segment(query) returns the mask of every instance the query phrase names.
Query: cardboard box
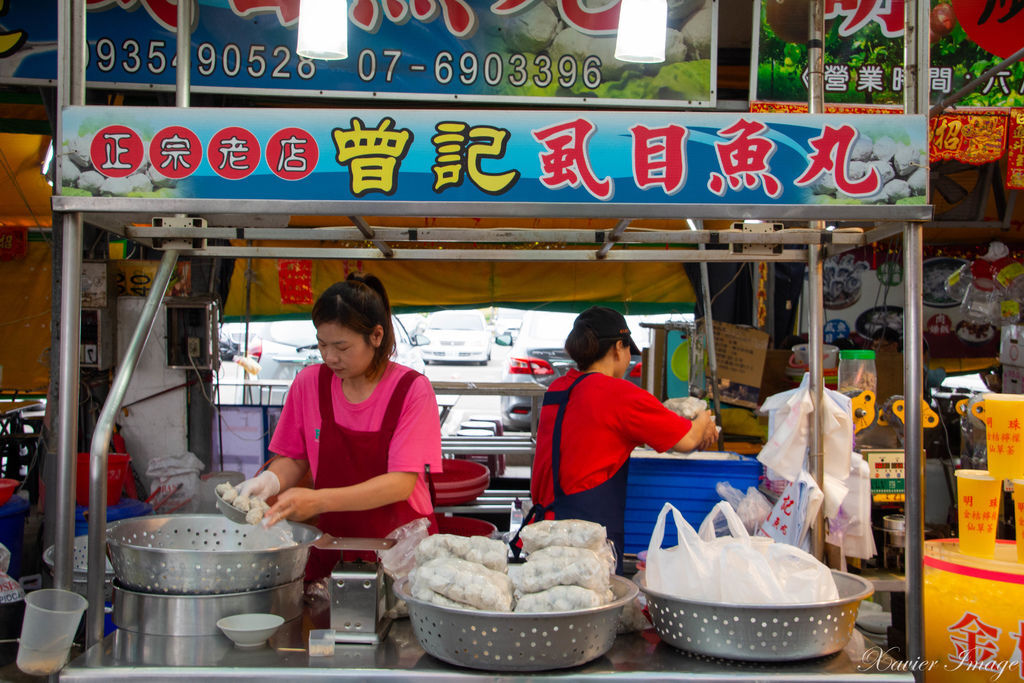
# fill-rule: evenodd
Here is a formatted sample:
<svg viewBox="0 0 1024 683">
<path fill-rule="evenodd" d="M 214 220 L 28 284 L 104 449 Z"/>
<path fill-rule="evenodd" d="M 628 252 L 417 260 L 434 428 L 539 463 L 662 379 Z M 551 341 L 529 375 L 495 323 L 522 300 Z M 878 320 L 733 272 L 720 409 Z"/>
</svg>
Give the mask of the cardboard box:
<svg viewBox="0 0 1024 683">
<path fill-rule="evenodd" d="M 1007 365 L 1003 365 L 1002 388 L 1002 393 L 1013 394 L 1024 394 L 1024 366 Z"/>
<path fill-rule="evenodd" d="M 1002 325 L 999 359 L 1001 363 L 1016 366 L 1024 366 L 1024 325 L 1018 324 Z"/>
<path fill-rule="evenodd" d="M 722 402 L 749 408 L 757 408 L 761 382 L 770 335 L 755 328 L 714 321 L 713 325 L 719 388 Z M 704 319 L 698 320 L 698 336 L 704 337 Z"/>
</svg>

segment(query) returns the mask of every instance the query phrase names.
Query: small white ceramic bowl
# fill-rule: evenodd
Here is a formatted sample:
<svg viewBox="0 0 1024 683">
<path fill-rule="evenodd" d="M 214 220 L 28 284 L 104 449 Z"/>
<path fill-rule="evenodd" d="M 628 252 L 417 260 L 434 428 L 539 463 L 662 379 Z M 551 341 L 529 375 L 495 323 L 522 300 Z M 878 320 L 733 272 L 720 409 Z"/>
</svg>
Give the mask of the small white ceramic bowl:
<svg viewBox="0 0 1024 683">
<path fill-rule="evenodd" d="M 272 636 L 285 620 L 281 616 L 267 613 L 245 613 L 222 618 L 215 623 L 221 631 L 239 647 L 258 647 L 263 645 L 268 638 Z"/>
</svg>

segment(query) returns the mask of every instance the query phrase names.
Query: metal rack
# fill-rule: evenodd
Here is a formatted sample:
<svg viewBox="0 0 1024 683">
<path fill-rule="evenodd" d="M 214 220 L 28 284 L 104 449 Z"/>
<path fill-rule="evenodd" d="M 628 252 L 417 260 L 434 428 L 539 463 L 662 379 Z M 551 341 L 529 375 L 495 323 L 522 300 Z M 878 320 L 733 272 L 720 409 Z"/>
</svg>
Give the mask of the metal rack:
<svg viewBox="0 0 1024 683">
<path fill-rule="evenodd" d="M 165 252 L 125 362 L 119 369 L 93 439 L 89 538 L 90 566 L 102 566 L 105 528 L 106 445 L 113 419 L 178 255 L 268 258 L 393 259 L 448 261 L 615 261 L 681 262 L 798 261 L 808 263 L 811 296 L 810 345 L 812 393 L 819 401 L 823 390 L 821 362 L 822 262 L 827 253 L 862 246 L 895 235 L 903 234 L 907 308 L 905 394 L 921 395 L 921 324 L 922 222 L 932 218 L 930 205 L 887 207 L 886 221 L 871 230 L 849 229 L 827 230 L 816 207 L 772 206 L 768 217 L 766 207 L 754 205 L 693 205 L 685 207 L 691 219 L 767 219 L 810 223 L 811 228 L 795 228 L 773 233 L 687 229 L 680 220 L 680 230 L 629 230 L 635 218 L 679 218 L 679 208 L 660 206 L 547 205 L 542 209 L 549 217 L 595 217 L 620 219 L 613 229 L 605 231 L 506 229 L 450 229 L 410 230 L 369 225 L 362 215 L 531 216 L 539 207 L 531 205 L 463 204 L 453 207 L 440 203 L 411 205 L 400 202 L 176 200 L 54 196 L 53 205 L 65 230 L 61 306 L 60 447 L 57 487 L 55 585 L 70 588 L 73 527 L 72 491 L 77 398 L 79 297 L 83 220 Z M 907 477 L 908 614 L 909 657 L 921 658 L 922 644 L 920 555 L 923 536 L 923 495 L 920 477 Z M 60 105 L 84 104 L 85 2 L 60 3 L 60 62 L 65 70 L 57 85 Z M 188 106 L 188 2 L 178 4 L 178 106 Z M 918 402 L 908 400 L 906 454 L 907 472 L 922 470 L 921 417 Z M 102 571 L 93 571 L 87 632 L 90 645 L 102 636 Z M 287 216 L 350 216 L 356 227 L 289 228 Z M 908 3 L 907 43 L 927 51 L 927 40 L 912 40 L 916 27 L 927 27 L 927 3 Z M 778 253 L 752 255 L 693 247 L 718 244 L 782 245 Z M 880 214 L 855 206 L 832 206 L 828 217 L 840 221 L 870 221 Z M 538 242 L 588 246 L 547 250 L 476 248 L 474 244 Z M 154 227 L 154 218 L 176 214 L 205 219 L 209 227 Z M 311 246 L 281 248 L 252 245 L 254 239 L 308 240 Z M 821 473 L 821 427 L 812 424 L 812 465 Z M 207 246 L 206 239 L 242 239 L 242 246 Z M 423 239 L 448 244 L 446 249 L 417 249 Z M 822 67 L 812 57 L 812 82 L 820 82 Z M 358 241 L 358 246 L 323 245 L 325 240 Z M 907 68 L 908 88 L 914 87 L 917 69 Z M 908 65 L 920 64 L 919 55 L 909 52 Z M 657 243 L 662 249 L 627 249 Z M 814 2 L 815 13 L 824 3 Z M 525 385 L 516 385 L 517 396 Z"/>
</svg>

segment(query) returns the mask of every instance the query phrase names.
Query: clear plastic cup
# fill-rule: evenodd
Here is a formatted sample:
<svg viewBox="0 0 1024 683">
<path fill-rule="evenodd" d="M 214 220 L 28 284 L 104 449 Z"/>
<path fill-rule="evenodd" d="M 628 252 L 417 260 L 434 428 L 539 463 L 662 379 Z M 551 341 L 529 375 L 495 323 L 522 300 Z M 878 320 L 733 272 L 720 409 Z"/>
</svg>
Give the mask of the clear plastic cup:
<svg viewBox="0 0 1024 683">
<path fill-rule="evenodd" d="M 982 400 L 971 405 L 973 412 L 986 426 L 986 437 L 988 470 L 996 479 L 1024 478 L 1024 442 L 1021 437 L 1024 433 L 1024 395 L 991 393 L 985 393 Z"/>
<path fill-rule="evenodd" d="M 25 598 L 26 604 L 16 662 L 19 669 L 29 675 L 46 676 L 57 672 L 66 664 L 72 641 L 88 603 L 86 599 L 77 593 L 60 589 L 43 589 L 28 593 Z"/>
<path fill-rule="evenodd" d="M 957 479 L 958 516 L 959 528 L 959 545 L 961 554 L 990 558 L 994 555 L 996 531 L 999 507 L 999 496 L 1002 482 L 994 477 L 986 470 L 959 470 L 955 472 Z"/>
<path fill-rule="evenodd" d="M 1024 478 L 1013 480 L 1013 502 L 1015 518 L 1017 561 L 1024 564 Z"/>
</svg>

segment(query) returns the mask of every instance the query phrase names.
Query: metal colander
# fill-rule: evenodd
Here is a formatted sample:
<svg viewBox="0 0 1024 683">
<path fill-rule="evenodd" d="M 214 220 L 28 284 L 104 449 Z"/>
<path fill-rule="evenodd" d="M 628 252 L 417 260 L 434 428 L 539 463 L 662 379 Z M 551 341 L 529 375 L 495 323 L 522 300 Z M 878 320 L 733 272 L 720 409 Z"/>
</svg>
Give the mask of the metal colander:
<svg viewBox="0 0 1024 683">
<path fill-rule="evenodd" d="M 107 531 L 108 552 L 117 582 L 132 590 L 145 593 L 182 595 L 207 595 L 258 590 L 282 585 L 303 577 L 310 546 L 321 536 L 321 532 L 313 526 L 290 522 L 280 522 L 269 528 L 251 525 L 239 525 L 218 514 L 210 515 L 171 515 L 131 518 L 111 524 Z"/>
<path fill-rule="evenodd" d="M 88 574 L 88 536 L 79 536 L 74 538 L 73 555 L 73 567 L 72 590 L 87 598 Z M 105 568 L 104 596 L 107 602 L 112 602 L 114 573 L 108 558 Z M 55 546 L 51 545 L 47 547 L 43 554 L 43 561 L 47 566 L 52 577 L 54 565 Z"/>
<path fill-rule="evenodd" d="M 397 596 L 407 602 L 414 635 L 427 653 L 446 662 L 464 667 L 494 671 L 539 671 L 577 666 L 602 656 L 610 649 L 615 639 L 620 615 L 623 607 L 637 596 L 638 588 L 633 582 L 614 575 L 611 586 L 616 599 L 607 605 L 571 612 L 533 613 L 514 613 L 479 611 L 445 607 L 416 599 L 408 593 L 408 578 L 397 581 L 394 588 Z"/>
<path fill-rule="evenodd" d="M 699 654 L 730 659 L 761 661 L 805 659 L 832 654 L 842 649 L 852 634 L 860 601 L 873 594 L 872 584 L 860 577 L 833 570 L 839 596 L 838 600 L 811 604 L 745 605 L 702 602 L 679 599 L 645 588 L 649 612 L 655 628 L 662 640 L 679 649 Z"/>
</svg>

